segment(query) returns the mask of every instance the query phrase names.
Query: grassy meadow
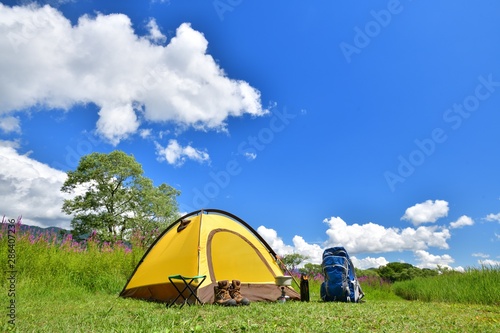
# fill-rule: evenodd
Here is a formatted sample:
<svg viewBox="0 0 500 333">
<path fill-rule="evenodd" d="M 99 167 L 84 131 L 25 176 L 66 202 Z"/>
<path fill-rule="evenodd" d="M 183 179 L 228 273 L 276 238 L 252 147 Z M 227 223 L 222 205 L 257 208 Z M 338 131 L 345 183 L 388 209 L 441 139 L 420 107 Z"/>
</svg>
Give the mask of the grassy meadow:
<svg viewBox="0 0 500 333">
<path fill-rule="evenodd" d="M 366 295 L 362 303 L 325 303 L 320 300 L 319 292 L 320 280 L 310 279 L 311 302 L 254 303 L 247 307 L 224 307 L 205 305 L 167 308 L 162 304 L 119 298 L 119 294 L 143 253 L 139 248 L 131 249 L 123 244 L 101 244 L 92 239 L 83 244 L 73 241 L 70 236 L 59 237 L 55 234 L 40 234 L 22 233 L 9 231 L 10 225 L 2 222 L 0 233 L 0 262 L 2 266 L 1 298 L 2 320 L 0 324 L 1 331 L 26 332 L 353 332 L 489 332 L 500 331 L 500 267 L 471 268 L 464 273 L 449 272 L 432 278 L 418 279 L 391 284 L 377 277 L 359 277 Z"/>
</svg>

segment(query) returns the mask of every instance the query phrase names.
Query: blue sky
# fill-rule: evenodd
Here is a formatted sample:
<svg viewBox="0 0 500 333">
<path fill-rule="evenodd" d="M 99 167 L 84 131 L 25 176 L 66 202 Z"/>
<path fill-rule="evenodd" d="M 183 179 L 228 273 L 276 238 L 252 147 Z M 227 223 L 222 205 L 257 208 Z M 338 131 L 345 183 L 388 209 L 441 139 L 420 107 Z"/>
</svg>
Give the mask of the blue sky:
<svg viewBox="0 0 500 333">
<path fill-rule="evenodd" d="M 180 190 L 179 205 L 182 213 L 204 208 L 224 209 L 242 218 L 255 228 L 279 254 L 301 253 L 317 264 L 325 247 L 343 245 L 354 257 L 356 267 L 369 268 L 400 260 L 421 267 L 447 266 L 457 269 L 500 262 L 500 130 L 500 27 L 498 2 L 363 1 L 296 1 L 278 2 L 235 0 L 177 1 L 50 1 L 0 1 L 0 191 L 2 216 L 22 216 L 26 224 L 68 227 L 71 219 L 60 211 L 64 195 L 58 192 L 67 171 L 76 168 L 80 157 L 91 152 L 108 152 L 117 149 L 133 154 L 155 184 L 167 183 Z"/>
</svg>

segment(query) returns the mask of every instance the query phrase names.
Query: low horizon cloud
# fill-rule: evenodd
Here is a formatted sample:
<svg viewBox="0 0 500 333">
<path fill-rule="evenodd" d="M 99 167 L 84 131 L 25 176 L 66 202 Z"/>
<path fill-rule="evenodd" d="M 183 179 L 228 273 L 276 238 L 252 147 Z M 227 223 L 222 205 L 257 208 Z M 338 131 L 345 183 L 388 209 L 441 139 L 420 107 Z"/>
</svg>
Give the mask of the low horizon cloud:
<svg viewBox="0 0 500 333">
<path fill-rule="evenodd" d="M 2 210 L 0 214 L 10 217 L 14 217 L 23 216 L 23 223 L 43 227 L 54 226 L 67 229 L 70 225 L 71 218 L 63 213 L 61 210 L 64 199 L 70 198 L 59 190 L 68 176 L 66 173 L 52 168 L 29 157 L 29 154 L 21 155 L 16 151 L 16 145 L 13 143 L 0 142 L 0 191 L 2 199 Z"/>
<path fill-rule="evenodd" d="M 286 244 L 275 230 L 261 226 L 256 230 L 272 248 L 280 255 L 285 255 L 295 253 L 301 254 L 307 258 L 303 263 L 321 264 L 324 249 L 336 246 L 343 246 L 351 255 L 353 264 L 360 269 L 376 268 L 389 263 L 384 256 L 376 257 L 368 256 L 360 259 L 359 254 L 384 253 L 407 251 L 413 252 L 417 262 L 417 267 L 424 268 L 435 268 L 439 266 L 451 268 L 450 264 L 455 261 L 448 255 L 435 256 L 424 250 L 431 248 L 448 249 L 447 241 L 451 236 L 448 229 L 436 226 L 399 229 L 395 228 L 389 228 L 370 222 L 362 225 L 358 224 L 349 225 L 341 217 L 332 217 L 323 221 L 329 227 L 325 232 L 329 238 L 321 244 L 308 244 L 302 237 L 297 235 L 292 238 L 293 246 Z"/>
</svg>

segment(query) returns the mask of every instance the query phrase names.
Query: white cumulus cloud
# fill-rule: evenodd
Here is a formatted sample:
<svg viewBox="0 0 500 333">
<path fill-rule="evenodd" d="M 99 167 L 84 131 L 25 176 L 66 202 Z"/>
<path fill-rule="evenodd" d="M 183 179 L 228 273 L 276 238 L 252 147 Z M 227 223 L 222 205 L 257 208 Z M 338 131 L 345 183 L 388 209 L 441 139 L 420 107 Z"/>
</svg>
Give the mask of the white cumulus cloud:
<svg viewBox="0 0 500 333">
<path fill-rule="evenodd" d="M 7 144 L 3 141 L 0 145 L 0 188 L 1 208 L 0 215 L 4 215 L 10 218 L 14 218 L 23 215 L 23 223 L 31 225 L 37 225 L 43 227 L 52 226 L 56 226 L 64 228 L 69 228 L 71 218 L 61 211 L 63 200 L 69 198 L 67 195 L 61 193 L 60 189 L 64 182 L 67 176 L 64 172 L 54 169 L 44 164 L 32 159 L 27 155 L 22 155 L 17 152 L 14 144 Z"/>
<path fill-rule="evenodd" d="M 159 27 L 157 24 L 155 19 L 150 19 L 149 23 L 148 21 L 147 27 L 149 30 L 149 36 L 146 37 L 153 42 L 158 43 L 164 43 L 167 39 L 165 35 L 161 32 Z"/>
<path fill-rule="evenodd" d="M 471 218 L 465 215 L 462 215 L 457 221 L 453 222 L 450 223 L 450 228 L 460 228 L 466 226 L 470 226 L 474 225 L 474 220 Z"/>
<path fill-rule="evenodd" d="M 500 222 L 500 213 L 496 214 L 488 214 L 485 219 L 488 221 L 495 221 Z"/>
<path fill-rule="evenodd" d="M 258 116 L 269 112 L 261 106 L 260 92 L 244 81 L 229 78 L 211 55 L 207 54 L 208 41 L 201 32 L 195 30 L 187 23 L 181 24 L 167 45 L 156 44 L 166 39 L 154 19 L 150 20 L 147 26 L 149 34 L 141 37 L 135 34 L 130 18 L 122 14 L 81 16 L 75 26 L 57 10 L 48 5 L 42 7 L 35 5 L 9 7 L 0 3 L 0 95 L 0 117 L 23 111 L 33 107 L 69 110 L 77 104 L 95 104 L 99 110 L 99 118 L 96 125 L 97 132 L 111 143 L 116 144 L 137 132 L 143 121 L 163 123 L 169 122 L 182 127 L 194 127 L 198 129 L 226 130 L 227 117 L 249 114 Z M 5 119 L 3 129 L 18 127 L 5 125 Z"/>
<path fill-rule="evenodd" d="M 327 248 L 337 246 L 343 246 L 351 255 L 355 267 L 363 269 L 385 265 L 389 262 L 383 257 L 371 257 L 359 258 L 353 254 L 364 253 L 383 253 L 407 251 L 412 251 L 420 254 L 419 258 L 423 258 L 426 249 L 433 247 L 445 249 L 449 248 L 447 241 L 451 236 L 448 229 L 435 226 L 399 229 L 395 228 L 387 228 L 373 223 L 349 225 L 339 217 L 332 217 L 323 221 L 329 226 L 326 232 L 328 239 L 321 244 L 309 244 L 300 236 L 296 235 L 293 239 L 293 245 L 287 245 L 275 230 L 260 226 L 257 230 L 267 243 L 280 255 L 295 253 L 303 255 L 309 258 L 303 263 L 321 264 L 323 251 Z M 447 262 L 450 258 L 442 255 L 440 263 Z M 425 262 L 425 265 L 432 265 L 438 259 L 434 258 L 434 261 Z M 433 259 L 430 255 L 426 259 Z M 423 266 L 424 261 L 420 261 Z"/>
<path fill-rule="evenodd" d="M 426 202 L 420 203 L 408 208 L 405 213 L 401 219 L 409 221 L 416 226 L 425 223 L 434 222 L 438 220 L 439 218 L 447 216 L 449 209 L 447 201 L 441 200 L 427 200 Z"/>
<path fill-rule="evenodd" d="M 324 250 L 322 247 L 317 244 L 310 244 L 305 241 L 302 236 L 295 235 L 292 241 L 293 243 L 294 252 L 302 255 L 307 258 L 303 263 L 308 263 L 321 264 L 322 259 L 322 255 Z"/>
<path fill-rule="evenodd" d="M 353 263 L 353 264 L 356 268 L 361 269 L 378 268 L 378 267 L 387 265 L 389 262 L 383 257 L 373 258 L 369 256 L 365 258 L 361 259 L 356 258 L 358 257 L 352 256 L 351 259 Z"/>
<path fill-rule="evenodd" d="M 166 147 L 161 146 L 159 143 L 155 142 L 156 148 L 156 152 L 160 161 L 165 161 L 172 165 L 179 166 L 183 164 L 186 160 L 193 160 L 201 163 L 206 162 L 210 160 L 209 154 L 207 152 L 194 148 L 190 145 L 183 147 L 176 141 L 178 140 L 171 139 Z"/>
<path fill-rule="evenodd" d="M 273 250 L 279 255 L 283 255 L 295 253 L 293 247 L 285 244 L 283 240 L 278 236 L 277 232 L 273 229 L 267 228 L 263 226 L 258 226 L 257 231 Z"/>
<path fill-rule="evenodd" d="M 362 225 L 358 224 L 349 225 L 339 217 L 333 217 L 323 220 L 329 227 L 326 233 L 329 237 L 326 243 L 326 247 L 335 246 L 344 246 L 348 252 L 354 254 L 363 252 L 374 253 L 411 250 L 412 251 L 426 249 L 430 247 L 448 248 L 447 240 L 451 237 L 448 229 L 433 226 L 429 227 L 421 226 L 415 229 L 411 228 L 400 229 L 396 228 L 388 228 L 371 222 Z"/>
<path fill-rule="evenodd" d="M 496 260 L 488 259 L 484 260 L 478 260 L 478 263 L 483 266 L 488 266 L 499 267 L 500 265 L 500 261 Z"/>
<path fill-rule="evenodd" d="M 0 130 L 5 133 L 20 133 L 21 131 L 19 118 L 11 116 L 7 116 L 0 118 Z"/>
<path fill-rule="evenodd" d="M 433 255 L 423 250 L 418 250 L 414 252 L 416 259 L 418 263 L 416 266 L 420 268 L 428 268 L 433 269 L 437 267 L 438 265 L 442 267 L 453 268 L 449 265 L 455 261 L 451 256 L 447 254 L 441 255 Z"/>
</svg>

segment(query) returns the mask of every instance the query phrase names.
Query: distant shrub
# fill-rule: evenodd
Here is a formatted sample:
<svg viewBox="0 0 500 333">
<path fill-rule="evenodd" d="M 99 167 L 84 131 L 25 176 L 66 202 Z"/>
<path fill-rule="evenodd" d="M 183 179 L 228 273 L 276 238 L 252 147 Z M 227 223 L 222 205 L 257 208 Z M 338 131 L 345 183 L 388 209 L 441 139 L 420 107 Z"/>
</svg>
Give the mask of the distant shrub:
<svg viewBox="0 0 500 333">
<path fill-rule="evenodd" d="M 435 301 L 464 303 L 469 304 L 477 304 L 500 305 L 500 266 L 496 266 L 484 266 L 480 268 L 468 268 L 465 272 L 449 271 L 439 275 L 425 278 L 419 277 L 409 281 L 396 282 L 393 286 L 394 293 L 408 300 Z"/>
</svg>

